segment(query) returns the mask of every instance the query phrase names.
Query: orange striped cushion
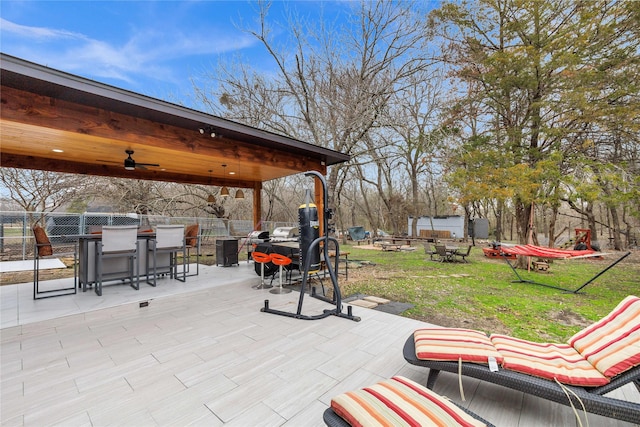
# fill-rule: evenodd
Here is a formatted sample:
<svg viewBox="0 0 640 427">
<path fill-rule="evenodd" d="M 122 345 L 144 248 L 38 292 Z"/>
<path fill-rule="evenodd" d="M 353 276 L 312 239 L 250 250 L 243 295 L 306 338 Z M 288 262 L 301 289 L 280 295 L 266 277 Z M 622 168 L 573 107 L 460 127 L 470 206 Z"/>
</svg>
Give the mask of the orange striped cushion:
<svg viewBox="0 0 640 427">
<path fill-rule="evenodd" d="M 551 380 L 557 379 L 560 383 L 579 386 L 598 386 L 606 384 L 610 381 L 604 376 L 587 361 L 572 347 L 566 344 L 537 343 L 497 334 L 492 334 L 490 338 L 496 349 L 504 356 L 503 368 Z"/>
<path fill-rule="evenodd" d="M 335 397 L 331 401 L 331 409 L 352 426 L 430 426 L 485 426 L 485 424 L 474 418 L 449 401 L 424 387 L 404 377 L 397 376 L 360 390 L 345 393 Z"/>
<path fill-rule="evenodd" d="M 569 343 L 603 374 L 608 377 L 613 377 L 635 366 L 640 364 L 640 298 L 633 296 L 628 296 L 610 313 L 604 318 L 579 332 L 570 339 Z"/>
<path fill-rule="evenodd" d="M 447 328 L 423 328 L 415 330 L 414 335 L 416 354 L 417 359 L 425 360 L 458 361 L 460 357 L 464 362 L 488 363 L 488 357 L 493 356 L 499 364 L 502 362 L 502 356 L 495 348 L 485 333 L 478 331 L 469 329 Z"/>
</svg>

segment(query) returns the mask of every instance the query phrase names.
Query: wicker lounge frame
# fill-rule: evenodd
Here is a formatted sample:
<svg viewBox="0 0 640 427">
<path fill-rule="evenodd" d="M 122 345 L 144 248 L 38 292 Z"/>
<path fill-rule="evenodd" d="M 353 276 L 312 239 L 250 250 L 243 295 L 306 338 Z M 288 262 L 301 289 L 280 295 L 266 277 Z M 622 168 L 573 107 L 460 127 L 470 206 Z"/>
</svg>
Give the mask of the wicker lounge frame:
<svg viewBox="0 0 640 427">
<path fill-rule="evenodd" d="M 328 427 L 350 427 L 350 424 L 337 414 L 330 408 L 329 408 L 324 411 L 323 416 L 323 420 Z M 471 416 L 481 422 L 485 423 L 487 427 L 496 427 L 473 412 L 456 404 L 458 407 Z"/>
<path fill-rule="evenodd" d="M 565 386 L 576 394 L 583 403 L 587 412 L 633 423 L 640 424 L 640 403 L 629 402 L 605 396 L 605 394 L 629 383 L 634 383 L 636 387 L 640 392 L 640 366 L 637 366 L 613 378 L 608 384 L 598 387 L 587 387 Z M 552 381 L 512 371 L 502 369 L 497 372 L 491 372 L 488 366 L 474 363 L 463 362 L 461 369 L 462 375 L 493 383 L 559 403 L 570 406 L 567 396 L 560 386 Z M 410 364 L 430 369 L 426 386 L 429 390 L 433 388 L 441 370 L 458 374 L 459 362 L 421 360 L 416 357 L 414 338 L 412 333 L 404 344 L 403 353 L 405 360 Z M 571 399 L 576 408 L 581 408 L 580 404 L 573 395 Z"/>
</svg>

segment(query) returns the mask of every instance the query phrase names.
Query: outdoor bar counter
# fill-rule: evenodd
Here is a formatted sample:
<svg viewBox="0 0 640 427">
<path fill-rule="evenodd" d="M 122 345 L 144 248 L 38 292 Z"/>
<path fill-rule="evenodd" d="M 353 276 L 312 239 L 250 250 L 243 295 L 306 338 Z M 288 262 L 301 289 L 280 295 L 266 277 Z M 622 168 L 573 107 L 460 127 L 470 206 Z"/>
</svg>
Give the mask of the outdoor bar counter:
<svg viewBox="0 0 640 427">
<path fill-rule="evenodd" d="M 102 240 L 102 235 L 98 233 L 82 235 L 78 236 L 78 265 L 79 284 L 83 290 L 96 283 L 96 260 L 97 244 Z M 155 238 L 155 233 L 151 232 L 138 232 L 137 249 L 137 273 L 140 277 L 146 275 L 148 262 L 152 262 L 147 258 L 154 255 L 149 253 L 149 241 Z M 127 260 L 124 258 L 108 258 L 102 260 L 103 270 L 103 280 L 109 281 L 123 279 L 127 279 Z M 157 268 L 162 270 L 169 269 L 170 257 L 168 253 L 164 253 L 157 256 Z"/>
</svg>

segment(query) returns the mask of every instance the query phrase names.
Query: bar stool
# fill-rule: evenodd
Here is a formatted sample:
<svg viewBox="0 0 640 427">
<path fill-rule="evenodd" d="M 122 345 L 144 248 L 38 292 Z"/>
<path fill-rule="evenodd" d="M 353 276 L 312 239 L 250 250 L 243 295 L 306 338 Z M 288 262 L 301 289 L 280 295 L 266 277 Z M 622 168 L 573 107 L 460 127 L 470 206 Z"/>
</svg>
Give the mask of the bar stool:
<svg viewBox="0 0 640 427">
<path fill-rule="evenodd" d="M 283 267 L 287 266 L 287 265 L 291 264 L 292 260 L 286 256 L 275 253 L 271 254 L 271 262 L 279 267 L 279 287 L 271 290 L 270 293 L 277 294 L 282 294 L 291 292 L 291 289 L 283 288 L 282 285 L 282 279 Z"/>
<path fill-rule="evenodd" d="M 252 288 L 257 289 L 265 289 L 271 287 L 271 285 L 265 285 L 264 280 L 264 268 L 265 264 L 271 262 L 272 258 L 272 255 L 260 252 L 254 251 L 252 254 L 253 261 L 261 264 L 261 281 L 260 285 L 257 285 Z"/>
</svg>

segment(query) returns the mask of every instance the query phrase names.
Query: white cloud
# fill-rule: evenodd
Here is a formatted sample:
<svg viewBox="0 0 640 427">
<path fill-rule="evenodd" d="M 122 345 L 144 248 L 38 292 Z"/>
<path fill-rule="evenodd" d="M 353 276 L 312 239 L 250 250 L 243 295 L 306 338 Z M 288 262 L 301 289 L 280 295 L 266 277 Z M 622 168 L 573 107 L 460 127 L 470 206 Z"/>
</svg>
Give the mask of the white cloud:
<svg viewBox="0 0 640 427">
<path fill-rule="evenodd" d="M 132 83 L 142 76 L 166 82 L 180 80 L 182 81 L 189 77 L 174 71 L 177 63 L 184 63 L 191 57 L 213 55 L 248 48 L 257 42 L 245 34 L 215 34 L 213 28 L 192 33 L 176 31 L 137 30 L 125 43 L 118 45 L 106 40 L 98 40 L 76 32 L 53 28 L 25 26 L 0 18 L 0 29 L 3 41 L 3 52 L 54 68 L 87 76 L 115 79 Z"/>
<path fill-rule="evenodd" d="M 25 26 L 0 18 L 0 28 L 2 32 L 29 39 L 43 40 L 66 39 L 83 38 L 84 36 L 72 32 L 41 27 L 35 27 Z"/>
</svg>

